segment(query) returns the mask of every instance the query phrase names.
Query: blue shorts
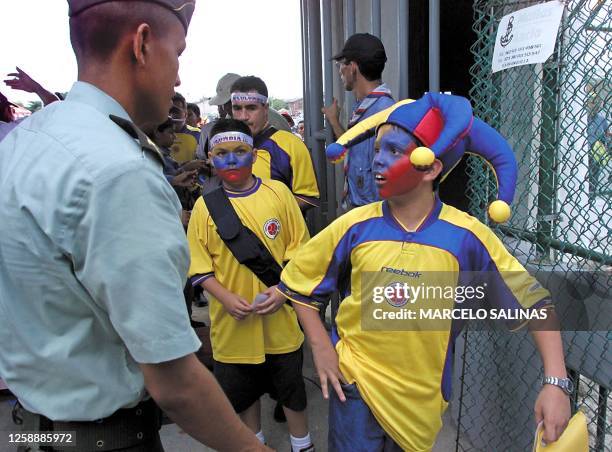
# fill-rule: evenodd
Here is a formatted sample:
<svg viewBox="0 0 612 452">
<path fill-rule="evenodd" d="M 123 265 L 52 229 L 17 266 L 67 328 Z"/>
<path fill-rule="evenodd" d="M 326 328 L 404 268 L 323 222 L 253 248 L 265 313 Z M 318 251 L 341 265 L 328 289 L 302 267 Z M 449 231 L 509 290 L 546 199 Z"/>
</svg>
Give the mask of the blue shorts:
<svg viewBox="0 0 612 452">
<path fill-rule="evenodd" d="M 330 389 L 328 446 L 330 452 L 401 452 L 402 448 L 384 431 L 360 395 L 356 384 L 341 385 L 346 398 L 346 402 L 341 402 L 333 389 Z"/>
</svg>

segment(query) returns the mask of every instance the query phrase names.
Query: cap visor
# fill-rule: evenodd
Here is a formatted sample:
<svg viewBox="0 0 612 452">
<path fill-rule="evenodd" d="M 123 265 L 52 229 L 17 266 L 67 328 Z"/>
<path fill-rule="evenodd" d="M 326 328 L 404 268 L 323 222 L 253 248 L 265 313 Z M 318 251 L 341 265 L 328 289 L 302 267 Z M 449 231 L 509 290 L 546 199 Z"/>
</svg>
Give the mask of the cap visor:
<svg viewBox="0 0 612 452">
<path fill-rule="evenodd" d="M 344 58 L 344 56 L 343 52 L 341 52 L 331 58 L 330 60 L 334 61 L 337 60 Z"/>
<path fill-rule="evenodd" d="M 217 94 L 219 95 L 214 96 L 209 99 L 209 104 L 212 105 L 223 105 L 230 101 L 231 97 Z"/>
</svg>

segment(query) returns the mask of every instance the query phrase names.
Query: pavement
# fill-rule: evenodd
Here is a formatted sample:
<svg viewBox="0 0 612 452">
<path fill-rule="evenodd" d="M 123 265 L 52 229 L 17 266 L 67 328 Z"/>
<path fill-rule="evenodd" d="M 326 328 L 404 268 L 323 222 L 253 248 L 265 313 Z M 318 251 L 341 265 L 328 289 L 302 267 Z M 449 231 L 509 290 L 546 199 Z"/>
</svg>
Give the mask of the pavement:
<svg viewBox="0 0 612 452">
<path fill-rule="evenodd" d="M 311 436 L 318 452 L 326 452 L 328 428 L 327 424 L 328 402 L 324 400 L 318 387 L 318 378 L 314 370 L 312 359 L 309 349 L 305 347 L 304 373 L 308 398 L 308 415 Z M 269 446 L 283 452 L 291 450 L 289 440 L 286 423 L 276 423 L 272 417 L 274 402 L 266 396 L 262 402 L 262 428 Z M 167 424 L 161 428 L 161 438 L 166 452 L 201 452 L 214 450 L 200 444 L 185 433 L 175 424 Z M 18 449 L 7 444 L 7 432 L 17 430 L 11 421 L 11 411 L 14 399 L 11 395 L 3 391 L 0 395 L 0 452 L 14 452 Z M 438 436 L 433 452 L 450 452 L 455 450 L 456 429 L 449 415 L 450 408 L 443 417 L 444 425 Z M 208 322 L 208 308 L 194 308 L 193 319 Z"/>
</svg>

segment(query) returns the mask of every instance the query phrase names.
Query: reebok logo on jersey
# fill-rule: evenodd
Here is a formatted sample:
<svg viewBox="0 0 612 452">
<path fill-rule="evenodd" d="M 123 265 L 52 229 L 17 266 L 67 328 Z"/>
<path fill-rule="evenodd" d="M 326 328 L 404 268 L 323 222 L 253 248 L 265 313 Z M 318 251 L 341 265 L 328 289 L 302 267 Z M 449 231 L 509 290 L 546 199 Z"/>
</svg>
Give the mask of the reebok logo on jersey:
<svg viewBox="0 0 612 452">
<path fill-rule="evenodd" d="M 272 218 L 267 221 L 264 225 L 263 230 L 266 236 L 271 239 L 274 240 L 280 231 L 281 227 L 280 221 L 276 218 Z"/>
<path fill-rule="evenodd" d="M 422 275 L 422 273 L 415 271 L 407 271 L 403 269 L 397 269 L 390 267 L 381 267 L 381 272 L 393 273 L 393 274 L 415 278 L 420 278 Z"/>
</svg>

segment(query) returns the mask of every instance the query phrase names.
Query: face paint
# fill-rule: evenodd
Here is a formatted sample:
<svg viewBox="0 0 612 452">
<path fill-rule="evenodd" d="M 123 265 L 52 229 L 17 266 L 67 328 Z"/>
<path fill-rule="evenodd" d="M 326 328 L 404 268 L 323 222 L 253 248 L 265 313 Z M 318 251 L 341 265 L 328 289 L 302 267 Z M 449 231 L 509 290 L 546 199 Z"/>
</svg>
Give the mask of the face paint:
<svg viewBox="0 0 612 452">
<path fill-rule="evenodd" d="M 242 142 L 223 142 L 214 147 L 211 152 L 212 156 L 212 163 L 215 168 L 220 179 L 232 185 L 240 185 L 248 181 L 252 174 L 252 167 L 254 160 L 254 155 L 252 147 Z"/>
<path fill-rule="evenodd" d="M 418 145 L 412 135 L 404 131 L 389 127 L 383 126 L 379 131 L 379 135 L 377 139 L 377 150 L 373 162 L 373 170 L 380 196 L 386 198 L 403 194 L 413 190 L 422 181 L 424 174 L 414 168 L 409 159 L 410 154 Z"/>
</svg>

